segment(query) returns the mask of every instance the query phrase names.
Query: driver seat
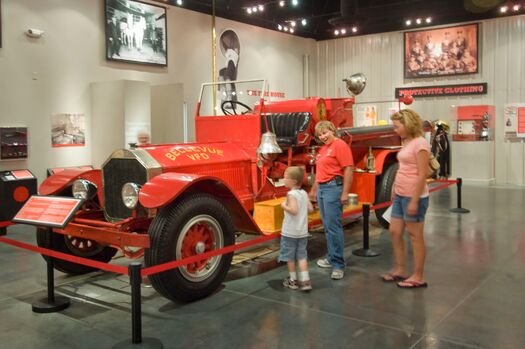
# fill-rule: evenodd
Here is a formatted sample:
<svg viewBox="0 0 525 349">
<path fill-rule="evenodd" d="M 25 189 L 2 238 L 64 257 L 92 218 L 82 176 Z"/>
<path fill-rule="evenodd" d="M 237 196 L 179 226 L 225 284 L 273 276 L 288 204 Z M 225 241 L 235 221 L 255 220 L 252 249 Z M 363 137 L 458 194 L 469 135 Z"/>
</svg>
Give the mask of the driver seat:
<svg viewBox="0 0 525 349">
<path fill-rule="evenodd" d="M 267 113 L 266 116 L 268 120 L 268 126 L 275 134 L 278 145 L 284 148 L 297 146 L 297 137 L 300 132 L 305 132 L 309 125 L 312 117 L 312 114 L 308 112 L 292 112 L 288 113 Z M 261 118 L 261 129 L 262 133 L 267 132 L 264 114 Z"/>
</svg>

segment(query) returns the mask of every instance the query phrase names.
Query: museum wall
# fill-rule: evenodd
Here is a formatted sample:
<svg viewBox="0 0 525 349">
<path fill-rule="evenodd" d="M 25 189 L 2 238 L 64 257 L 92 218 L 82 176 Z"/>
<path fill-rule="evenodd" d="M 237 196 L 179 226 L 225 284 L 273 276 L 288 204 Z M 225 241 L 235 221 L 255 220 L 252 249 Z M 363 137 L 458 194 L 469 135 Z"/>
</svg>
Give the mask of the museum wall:
<svg viewBox="0 0 525 349">
<path fill-rule="evenodd" d="M 22 161 L 0 161 L 0 170 L 28 168 L 42 181 L 47 168 L 54 167 L 86 165 L 111 153 L 112 142 L 104 142 L 98 147 L 92 147 L 96 138 L 114 137 L 123 141 L 125 130 L 112 127 L 121 121 L 110 120 L 105 124 L 92 123 L 92 83 L 130 81 L 146 82 L 153 86 L 167 86 L 177 93 L 183 92 L 183 98 L 176 98 L 180 105 L 186 102 L 189 116 L 189 141 L 194 138 L 193 117 L 201 83 L 212 81 L 211 16 L 171 6 L 167 9 L 168 67 L 163 67 L 105 61 L 105 33 L 104 0 L 2 0 L 2 45 L 0 52 L 0 126 L 27 126 L 29 135 L 29 159 Z M 234 29 L 240 38 L 241 48 L 237 79 L 265 78 L 270 80 L 270 90 L 285 92 L 288 99 L 302 97 L 303 55 L 310 55 L 312 68 L 315 55 L 315 41 L 217 18 L 216 29 L 218 35 L 225 28 Z M 85 147 L 51 147 L 51 116 L 57 113 L 80 113 L 85 115 Z M 24 33 L 29 28 L 43 29 L 46 33 L 39 39 L 29 38 Z M 120 111 L 125 110 L 124 102 L 118 99 L 114 102 L 123 106 L 111 110 Z M 152 108 L 152 113 L 158 110 L 172 110 L 175 106 Z M 163 94 L 156 91 L 150 101 L 156 101 Z M 159 129 L 158 120 L 152 124 L 152 133 Z M 168 125 L 182 127 L 181 119 Z M 178 141 L 182 141 L 182 132 L 177 129 Z M 182 119 L 182 113 L 179 109 L 174 115 Z M 312 86 L 315 76 L 313 72 L 310 76 Z M 165 135 L 157 135 L 162 139 L 170 139 Z M 142 122 L 149 122 L 147 115 Z"/>
<path fill-rule="evenodd" d="M 316 87 L 320 96 L 347 96 L 342 78 L 361 72 L 367 76 L 367 86 L 363 93 L 356 98 L 358 102 L 393 100 L 395 87 L 426 86 L 486 82 L 488 86 L 488 94 L 476 96 L 418 98 L 411 107 L 420 113 L 424 118 L 432 120 L 441 119 L 452 123 L 452 106 L 488 104 L 496 106 L 494 153 L 493 157 L 479 152 L 474 156 L 467 151 L 463 152 L 461 142 L 452 142 L 452 157 L 467 154 L 464 159 L 454 159 L 473 166 L 492 167 L 496 183 L 507 184 L 525 185 L 525 147 L 523 141 L 509 142 L 504 140 L 504 104 L 525 102 L 525 16 L 513 16 L 481 22 L 479 41 L 481 47 L 480 58 L 480 73 L 452 77 L 404 79 L 403 68 L 403 32 L 394 32 L 317 42 L 317 70 L 318 78 Z M 380 117 L 388 119 L 388 109 L 397 103 L 385 103 L 380 110 Z M 493 163 L 486 163 L 493 158 Z M 452 168 L 453 176 L 456 169 Z"/>
</svg>

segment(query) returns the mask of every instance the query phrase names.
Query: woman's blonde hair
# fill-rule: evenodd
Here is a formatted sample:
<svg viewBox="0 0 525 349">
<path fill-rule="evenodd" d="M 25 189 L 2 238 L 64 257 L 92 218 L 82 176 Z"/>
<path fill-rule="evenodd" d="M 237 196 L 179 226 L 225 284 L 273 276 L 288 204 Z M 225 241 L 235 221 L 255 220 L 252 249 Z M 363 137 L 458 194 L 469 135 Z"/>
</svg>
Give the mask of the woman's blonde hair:
<svg viewBox="0 0 525 349">
<path fill-rule="evenodd" d="M 287 175 L 292 179 L 296 181 L 296 185 L 301 186 L 303 182 L 304 174 L 304 169 L 301 167 L 295 166 L 291 166 L 285 169 L 285 175 Z"/>
<path fill-rule="evenodd" d="M 332 122 L 327 120 L 323 120 L 323 121 L 318 122 L 315 127 L 315 133 L 316 135 L 323 131 L 323 130 L 327 130 L 331 131 L 336 135 L 337 131 L 335 126 Z"/>
<path fill-rule="evenodd" d="M 423 123 L 421 118 L 418 113 L 411 109 L 404 109 L 397 112 L 391 116 L 391 120 L 397 120 L 404 125 L 407 133 L 411 138 L 419 137 L 423 135 Z"/>
</svg>

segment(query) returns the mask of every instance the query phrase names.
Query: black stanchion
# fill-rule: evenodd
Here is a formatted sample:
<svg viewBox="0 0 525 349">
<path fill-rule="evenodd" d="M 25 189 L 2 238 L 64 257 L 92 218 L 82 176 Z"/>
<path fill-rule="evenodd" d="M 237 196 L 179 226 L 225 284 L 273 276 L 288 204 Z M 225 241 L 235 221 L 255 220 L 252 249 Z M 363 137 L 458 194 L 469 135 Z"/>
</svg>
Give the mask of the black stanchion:
<svg viewBox="0 0 525 349">
<path fill-rule="evenodd" d="M 46 313 L 57 312 L 66 309 L 70 304 L 70 298 L 63 296 L 56 296 L 54 292 L 54 272 L 53 261 L 54 259 L 50 256 L 46 257 L 47 267 L 47 297 L 37 300 L 32 305 L 32 311 L 38 313 Z M 49 232 L 48 237 L 48 248 L 53 250 L 53 241 L 52 232 Z"/>
<path fill-rule="evenodd" d="M 358 256 L 365 257 L 373 257 L 378 256 L 381 254 L 374 251 L 369 248 L 369 224 L 370 208 L 370 204 L 364 204 L 363 207 L 363 248 L 352 251 L 353 254 Z"/>
<path fill-rule="evenodd" d="M 459 213 L 468 213 L 471 211 L 462 207 L 462 190 L 461 192 L 462 184 L 462 180 L 461 178 L 457 178 L 457 206 L 456 208 L 452 208 L 449 210 L 450 212 Z"/>
<path fill-rule="evenodd" d="M 141 303 L 141 272 L 142 266 L 140 262 L 132 262 L 129 266 L 129 272 L 131 288 L 132 336 L 132 340 L 125 340 L 113 346 L 114 349 L 129 348 L 133 348 L 162 349 L 163 347 L 162 343 L 157 339 L 153 338 L 142 338 Z"/>
<path fill-rule="evenodd" d="M 6 235 L 7 232 L 6 227 L 0 227 L 0 236 L 2 236 Z"/>
</svg>

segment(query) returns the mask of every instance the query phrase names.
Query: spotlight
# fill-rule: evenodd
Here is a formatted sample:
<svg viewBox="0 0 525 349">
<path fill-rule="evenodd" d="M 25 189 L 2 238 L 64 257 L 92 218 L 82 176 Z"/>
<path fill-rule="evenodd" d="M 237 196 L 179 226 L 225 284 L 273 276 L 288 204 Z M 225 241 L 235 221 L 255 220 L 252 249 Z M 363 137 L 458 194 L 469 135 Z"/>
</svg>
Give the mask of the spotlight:
<svg viewBox="0 0 525 349">
<path fill-rule="evenodd" d="M 286 33 L 288 31 L 288 27 L 285 26 L 283 29 Z"/>
<path fill-rule="evenodd" d="M 339 30 L 336 29 L 334 32 L 335 35 L 339 35 Z"/>
<path fill-rule="evenodd" d="M 356 33 L 357 31 L 357 27 L 353 27 L 352 30 L 353 33 Z"/>
<path fill-rule="evenodd" d="M 513 8 L 514 11 L 519 11 L 520 7 L 520 5 L 516 4 L 518 5 L 514 5 Z"/>
<path fill-rule="evenodd" d="M 290 28 L 290 33 L 294 33 L 294 29 L 292 28 Z"/>
<path fill-rule="evenodd" d="M 508 8 L 507 6 L 503 6 L 500 8 L 500 12 L 502 13 L 506 13 L 508 9 Z"/>
<path fill-rule="evenodd" d="M 285 5 L 285 1 L 279 1 L 279 5 L 280 7 L 284 7 Z"/>
<path fill-rule="evenodd" d="M 427 22 L 425 23 L 431 23 L 432 22 L 432 18 L 431 17 L 427 17 L 425 21 Z"/>
<path fill-rule="evenodd" d="M 294 27 L 296 26 L 296 22 L 295 21 L 291 21 L 290 24 L 293 28 Z"/>
<path fill-rule="evenodd" d="M 412 22 L 411 20 L 406 20 L 406 22 L 405 22 L 407 26 L 409 26 L 413 23 Z"/>
<path fill-rule="evenodd" d="M 255 5 L 252 9 L 252 12 L 256 13 L 258 10 L 256 6 Z"/>
<path fill-rule="evenodd" d="M 182 0 L 177 0 L 177 5 L 182 6 L 183 3 Z"/>
<path fill-rule="evenodd" d="M 251 14 L 252 13 L 252 9 L 251 8 L 247 8 L 247 10 L 246 10 L 248 14 Z"/>
<path fill-rule="evenodd" d="M 302 19 L 301 22 L 302 25 L 305 26 L 307 25 L 307 20 L 306 19 Z"/>
<path fill-rule="evenodd" d="M 264 6 L 262 5 L 258 5 L 259 12 L 260 10 L 261 12 L 264 11 Z"/>
<path fill-rule="evenodd" d="M 293 6 L 297 6 L 299 2 L 298 0 L 292 0 L 292 4 Z"/>
<path fill-rule="evenodd" d="M 417 18 L 416 21 L 417 24 L 421 24 L 422 22 L 421 18 Z"/>
<path fill-rule="evenodd" d="M 346 29 L 341 29 L 341 34 L 344 34 L 342 35 L 346 34 Z"/>
<path fill-rule="evenodd" d="M 281 24 L 277 24 L 279 25 L 277 27 L 280 32 L 283 28 Z"/>
</svg>

